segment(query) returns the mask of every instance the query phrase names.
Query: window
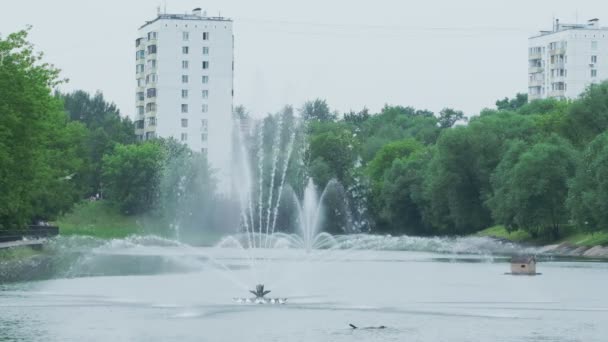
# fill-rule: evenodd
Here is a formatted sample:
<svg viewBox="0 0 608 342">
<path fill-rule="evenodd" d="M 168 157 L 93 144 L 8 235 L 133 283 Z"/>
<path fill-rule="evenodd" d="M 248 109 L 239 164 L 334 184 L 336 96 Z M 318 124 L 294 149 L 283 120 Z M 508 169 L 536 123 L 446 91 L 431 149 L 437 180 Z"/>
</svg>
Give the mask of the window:
<svg viewBox="0 0 608 342">
<path fill-rule="evenodd" d="M 189 32 L 182 32 L 182 37 L 183 41 L 188 41 L 189 39 Z"/>
<path fill-rule="evenodd" d="M 207 148 L 203 148 L 205 147 L 201 148 L 201 153 L 205 158 L 207 155 Z"/>
<path fill-rule="evenodd" d="M 202 113 L 207 113 L 208 109 L 208 105 L 207 104 L 203 104 L 202 107 Z"/>
<path fill-rule="evenodd" d="M 148 126 L 155 126 L 156 124 L 156 118 L 154 117 L 149 117 L 148 120 Z"/>
<path fill-rule="evenodd" d="M 147 98 L 151 98 L 156 97 L 156 88 L 148 88 L 147 91 Z"/>
<path fill-rule="evenodd" d="M 188 139 L 187 133 L 181 133 L 181 141 L 187 141 L 187 137 Z"/>
<path fill-rule="evenodd" d="M 209 94 L 209 91 L 207 90 L 203 90 L 202 93 L 202 97 L 203 99 L 207 99 Z"/>
<path fill-rule="evenodd" d="M 207 75 L 203 76 L 202 77 L 202 82 L 203 84 L 207 84 L 209 81 L 209 76 L 205 76 Z"/>
<path fill-rule="evenodd" d="M 186 118 L 182 118 L 181 121 L 181 127 L 186 128 L 188 127 L 188 119 Z"/>
<path fill-rule="evenodd" d="M 149 45 L 147 48 L 147 53 L 149 54 L 153 54 L 157 53 L 157 46 L 155 45 Z"/>
<path fill-rule="evenodd" d="M 146 106 L 146 110 L 147 114 L 149 112 L 156 111 L 156 104 L 152 102 L 153 103 L 147 103 Z"/>
<path fill-rule="evenodd" d="M 595 78 L 596 76 L 597 78 L 597 71 L 596 69 L 592 69 L 591 72 L 591 77 Z"/>
<path fill-rule="evenodd" d="M 596 41 L 591 41 L 591 49 L 593 50 L 597 50 L 598 46 L 598 42 Z"/>
<path fill-rule="evenodd" d="M 188 98 L 188 90 L 186 89 L 182 89 L 181 92 L 181 97 L 184 99 Z"/>
<path fill-rule="evenodd" d="M 142 78 L 138 78 L 137 81 L 137 85 L 138 87 L 142 87 L 144 84 L 143 80 Z"/>
<path fill-rule="evenodd" d="M 149 32 L 147 35 L 147 39 L 150 40 L 158 39 L 157 38 L 157 32 Z"/>
<path fill-rule="evenodd" d="M 207 131 L 208 123 L 207 119 L 202 119 L 201 122 L 201 129 L 205 132 Z"/>
<path fill-rule="evenodd" d="M 203 55 L 209 55 L 209 47 L 203 47 Z"/>
<path fill-rule="evenodd" d="M 182 63 L 182 69 L 188 69 L 189 65 L 189 62 L 187 60 L 183 60 Z"/>
<path fill-rule="evenodd" d="M 145 57 L 145 50 L 138 50 L 136 53 L 136 60 L 140 59 L 144 59 Z"/>
<path fill-rule="evenodd" d="M 203 32 L 203 40 L 209 40 L 209 32 Z"/>
<path fill-rule="evenodd" d="M 144 72 L 144 64 L 137 64 L 136 67 L 136 72 L 139 73 Z"/>
<path fill-rule="evenodd" d="M 157 75 L 155 74 L 148 74 L 150 75 L 146 75 L 146 84 L 153 83 L 157 81 Z"/>
<path fill-rule="evenodd" d="M 188 83 L 188 75 L 182 75 L 182 83 Z"/>
<path fill-rule="evenodd" d="M 184 113 L 188 113 L 188 104 L 181 104 L 181 112 Z"/>
<path fill-rule="evenodd" d="M 591 63 L 597 63 L 597 57 L 598 56 L 595 55 L 591 56 Z"/>
<path fill-rule="evenodd" d="M 156 60 L 154 59 L 149 59 L 147 62 L 148 68 L 156 68 Z"/>
<path fill-rule="evenodd" d="M 139 92 L 138 91 L 137 96 L 138 101 L 144 101 L 144 92 Z"/>
<path fill-rule="evenodd" d="M 188 46 L 184 46 L 183 48 L 182 46 L 182 53 L 184 54 L 188 54 L 189 52 L 189 48 Z"/>
<path fill-rule="evenodd" d="M 137 109 L 138 109 L 138 113 L 139 115 L 143 115 L 144 113 L 144 106 L 138 106 Z"/>
<path fill-rule="evenodd" d="M 202 142 L 206 142 L 208 137 L 207 133 L 203 133 L 202 132 L 201 137 Z"/>
<path fill-rule="evenodd" d="M 208 69 L 209 67 L 209 61 L 203 61 L 202 64 L 202 68 L 204 69 Z"/>
</svg>

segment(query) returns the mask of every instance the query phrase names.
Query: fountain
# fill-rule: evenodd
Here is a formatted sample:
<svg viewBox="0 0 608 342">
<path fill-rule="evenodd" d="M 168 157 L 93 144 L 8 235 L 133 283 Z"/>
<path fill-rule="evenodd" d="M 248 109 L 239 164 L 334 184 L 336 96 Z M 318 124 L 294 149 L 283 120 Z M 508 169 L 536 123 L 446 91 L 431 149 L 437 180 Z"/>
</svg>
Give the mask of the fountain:
<svg viewBox="0 0 608 342">
<path fill-rule="evenodd" d="M 330 181 L 319 195 L 317 188 L 312 179 L 308 178 L 301 192 L 301 200 L 290 184 L 286 181 L 290 165 L 298 161 L 293 156 L 302 157 L 302 150 L 297 141 L 300 126 L 296 118 L 287 113 L 282 113 L 274 118 L 259 122 L 253 126 L 253 133 L 239 128 L 235 129 L 236 149 L 234 167 L 233 192 L 239 203 L 241 227 L 240 233 L 223 239 L 217 247 L 234 247 L 245 253 L 258 283 L 260 279 L 260 264 L 265 261 L 264 253 L 268 253 L 270 249 L 286 247 L 303 250 L 308 255 L 314 250 L 327 247 L 336 243 L 332 234 L 321 232 L 324 214 L 323 201 L 328 190 L 340 184 L 334 180 Z M 288 212 L 290 227 L 282 226 L 278 219 L 282 203 L 294 209 Z M 266 301 L 264 287 L 260 283 L 252 293 L 257 296 L 249 301 L 253 302 Z M 248 302 L 241 298 L 236 301 Z"/>
</svg>

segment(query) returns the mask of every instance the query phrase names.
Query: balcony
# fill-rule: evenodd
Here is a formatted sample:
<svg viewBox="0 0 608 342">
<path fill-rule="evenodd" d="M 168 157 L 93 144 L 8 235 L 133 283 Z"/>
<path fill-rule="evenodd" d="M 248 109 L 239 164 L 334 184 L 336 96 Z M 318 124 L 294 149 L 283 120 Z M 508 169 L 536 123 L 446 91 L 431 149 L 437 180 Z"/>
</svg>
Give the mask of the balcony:
<svg viewBox="0 0 608 342">
<path fill-rule="evenodd" d="M 552 90 L 548 92 L 548 96 L 551 97 L 555 98 L 556 97 L 564 97 L 565 95 L 565 90 Z"/>
<path fill-rule="evenodd" d="M 544 71 L 544 68 L 540 66 L 531 66 L 533 67 L 529 67 L 529 73 L 532 74 L 536 73 L 540 73 Z"/>
<path fill-rule="evenodd" d="M 542 95 L 538 93 L 534 94 L 530 93 L 529 94 L 528 96 L 529 100 L 533 100 L 542 99 Z"/>
<path fill-rule="evenodd" d="M 540 52 L 535 52 L 533 53 L 529 53 L 529 60 L 533 60 L 542 59 L 542 53 Z"/>
<path fill-rule="evenodd" d="M 556 47 L 558 48 L 551 49 L 549 50 L 549 54 L 552 55 L 561 55 L 566 53 L 566 48 L 562 47 Z"/>
<path fill-rule="evenodd" d="M 532 79 L 534 80 L 529 80 L 529 87 L 536 87 L 543 86 L 545 82 L 544 83 L 544 79 Z"/>
<path fill-rule="evenodd" d="M 551 68 L 557 69 L 561 69 L 565 67 L 565 64 L 563 60 L 561 61 L 557 61 L 553 63 L 550 64 Z"/>
<path fill-rule="evenodd" d="M 551 78 L 552 83 L 553 82 L 564 83 L 566 81 L 566 77 L 564 76 L 563 76 L 557 75 L 559 76 L 555 76 Z"/>
</svg>

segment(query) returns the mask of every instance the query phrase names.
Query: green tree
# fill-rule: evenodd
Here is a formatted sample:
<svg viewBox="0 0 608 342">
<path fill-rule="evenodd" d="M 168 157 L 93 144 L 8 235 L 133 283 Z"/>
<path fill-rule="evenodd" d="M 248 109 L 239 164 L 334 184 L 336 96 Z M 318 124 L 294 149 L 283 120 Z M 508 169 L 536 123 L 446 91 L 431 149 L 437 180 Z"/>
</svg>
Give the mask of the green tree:
<svg viewBox="0 0 608 342">
<path fill-rule="evenodd" d="M 117 144 L 111 154 L 104 155 L 102 173 L 105 190 L 105 197 L 112 203 L 118 206 L 123 213 L 132 215 L 144 213 L 158 206 L 159 188 L 164 160 L 164 152 L 162 146 L 157 142 L 147 142 L 142 144 L 123 145 Z"/>
<path fill-rule="evenodd" d="M 433 226 L 441 232 L 450 234 L 475 232 L 492 225 L 491 213 L 484 203 L 491 194 L 490 176 L 500 161 L 509 140 L 518 138 L 531 139 L 537 132 L 533 119 L 508 112 L 495 112 L 474 119 L 466 126 L 459 126 L 444 130 L 437 142 L 433 158 L 429 163 L 428 171 L 424 181 L 425 196 L 430 204 L 428 218 Z"/>
<path fill-rule="evenodd" d="M 337 114 L 331 112 L 327 103 L 326 100 L 320 99 L 316 99 L 314 100 L 305 102 L 303 106 L 300 110 L 300 116 L 306 121 L 316 120 L 317 121 L 335 121 L 337 118 Z"/>
<path fill-rule="evenodd" d="M 83 144 L 84 150 L 84 156 L 87 160 L 86 167 L 80 176 L 87 194 L 92 195 L 100 191 L 102 172 L 102 157 L 113 149 L 115 144 L 130 144 L 135 143 L 136 139 L 134 132 L 134 126 L 130 119 L 121 117 L 120 113 L 115 104 L 106 101 L 99 91 L 93 96 L 86 92 L 79 90 L 71 93 L 64 94 L 57 92 L 56 96 L 63 101 L 65 109 L 71 120 L 83 123 L 87 128 L 89 132 L 86 140 Z"/>
<path fill-rule="evenodd" d="M 74 197 L 78 196 L 78 189 L 71 179 L 78 174 L 82 164 L 77 151 L 83 132 L 82 127 L 68 122 L 62 110 L 61 102 L 52 97 L 51 88 L 63 81 L 59 79 L 59 70 L 43 62 L 41 53 L 35 53 L 32 44 L 27 41 L 28 30 L 10 34 L 4 38 L 0 38 L 0 229 L 23 227 L 36 219 L 50 219 L 69 206 Z"/>
<path fill-rule="evenodd" d="M 458 121 L 462 121 L 466 122 L 467 120 L 462 111 L 458 111 L 450 108 L 445 108 L 440 111 L 438 121 L 439 127 L 444 129 L 454 126 Z"/>
<path fill-rule="evenodd" d="M 415 151 L 408 156 L 395 159 L 390 168 L 385 172 L 379 199 L 381 204 L 375 209 L 380 211 L 376 220 L 378 228 L 393 233 L 401 233 L 417 235 L 429 235 L 433 233 L 432 227 L 428 224 L 425 216 L 428 206 L 423 193 L 423 183 L 427 165 L 431 157 L 430 150 L 420 149 Z"/>
<path fill-rule="evenodd" d="M 604 83 L 591 85 L 581 96 L 579 100 L 575 101 L 570 105 L 565 122 L 567 129 L 565 133 L 572 143 L 578 146 L 583 146 L 591 141 L 598 135 L 608 130 L 608 82 L 602 82 Z"/>
<path fill-rule="evenodd" d="M 574 220 L 579 226 L 588 231 L 594 231 L 608 228 L 608 132 L 604 132 L 603 134 L 599 135 L 588 145 L 584 151 L 575 176 L 570 183 L 570 190 L 567 202 L 567 205 Z"/>
<path fill-rule="evenodd" d="M 356 142 L 348 126 L 343 123 L 323 122 L 311 122 L 308 154 L 314 171 L 320 173 L 312 174 L 315 183 L 321 187 L 325 187 L 329 179 L 336 178 L 343 186 L 349 186 L 352 181 L 352 172 L 356 157 Z"/>
<path fill-rule="evenodd" d="M 554 239 L 559 238 L 560 226 L 567 223 L 569 217 L 566 205 L 566 200 L 568 193 L 568 182 L 574 175 L 577 162 L 577 151 L 564 139 L 554 135 L 527 148 L 526 144 L 522 142 L 514 142 L 506 156 L 498 166 L 492 177 L 492 183 L 495 190 L 494 194 L 488 201 L 488 205 L 492 208 L 492 212 L 498 223 L 511 227 L 528 230 L 534 237 L 544 233 Z"/>
<path fill-rule="evenodd" d="M 495 104 L 498 110 L 516 110 L 520 108 L 525 105 L 528 101 L 528 95 L 525 93 L 517 93 L 515 98 L 510 99 L 507 97 L 501 100 L 497 100 Z"/>
</svg>

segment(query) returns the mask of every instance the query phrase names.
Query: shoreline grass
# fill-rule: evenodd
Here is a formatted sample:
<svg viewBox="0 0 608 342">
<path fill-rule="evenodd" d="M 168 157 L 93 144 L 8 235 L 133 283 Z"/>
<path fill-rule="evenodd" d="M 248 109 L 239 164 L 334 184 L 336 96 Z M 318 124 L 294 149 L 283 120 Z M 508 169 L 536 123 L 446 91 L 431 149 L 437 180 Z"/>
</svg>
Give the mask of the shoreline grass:
<svg viewBox="0 0 608 342">
<path fill-rule="evenodd" d="M 519 243 L 528 243 L 536 245 L 542 245 L 568 243 L 578 246 L 584 246 L 588 247 L 608 245 L 608 232 L 603 231 L 597 232 L 582 232 L 567 228 L 563 229 L 561 237 L 557 240 L 552 241 L 544 238 L 540 238 L 534 239 L 528 232 L 521 230 L 517 230 L 509 233 L 503 226 L 494 226 L 476 233 L 475 236 L 484 236 L 497 238 Z"/>
</svg>

